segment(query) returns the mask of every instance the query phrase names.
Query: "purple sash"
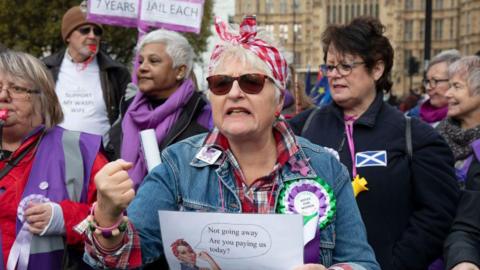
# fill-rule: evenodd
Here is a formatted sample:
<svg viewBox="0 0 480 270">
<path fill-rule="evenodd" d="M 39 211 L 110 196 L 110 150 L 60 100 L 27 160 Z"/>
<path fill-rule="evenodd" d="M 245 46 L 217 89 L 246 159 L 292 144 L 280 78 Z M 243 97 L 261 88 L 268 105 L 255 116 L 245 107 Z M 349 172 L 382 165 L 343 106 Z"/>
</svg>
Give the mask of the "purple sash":
<svg viewBox="0 0 480 270">
<path fill-rule="evenodd" d="M 62 140 L 65 130 L 59 127 L 54 127 L 46 132 L 40 142 L 35 156 L 30 174 L 21 199 L 33 194 L 41 195 L 47 198 L 54 202 L 60 202 L 69 198 L 66 188 L 65 177 L 65 161 L 64 150 L 69 151 L 69 149 L 64 149 Z M 100 136 L 83 133 L 80 133 L 79 142 L 79 148 L 82 156 L 84 177 L 83 182 L 83 188 L 81 193 L 80 202 L 86 202 L 87 198 L 91 169 L 100 148 L 101 138 Z M 35 254 L 31 254 L 28 265 L 28 269 L 60 269 L 62 262 L 64 250 L 55 250 L 43 253 L 39 252 Z M 21 222 L 17 217 L 16 229 L 17 235 L 22 227 Z"/>
</svg>

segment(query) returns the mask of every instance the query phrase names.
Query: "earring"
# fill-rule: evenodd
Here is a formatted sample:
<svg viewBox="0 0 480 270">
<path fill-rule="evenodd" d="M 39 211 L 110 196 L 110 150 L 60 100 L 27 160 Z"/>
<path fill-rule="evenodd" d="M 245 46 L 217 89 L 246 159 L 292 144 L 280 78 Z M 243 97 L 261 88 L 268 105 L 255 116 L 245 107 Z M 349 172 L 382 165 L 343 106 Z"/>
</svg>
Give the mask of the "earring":
<svg viewBox="0 0 480 270">
<path fill-rule="evenodd" d="M 275 114 L 274 114 L 277 119 L 280 115 L 281 113 L 282 112 L 277 111 L 276 110 Z"/>
</svg>

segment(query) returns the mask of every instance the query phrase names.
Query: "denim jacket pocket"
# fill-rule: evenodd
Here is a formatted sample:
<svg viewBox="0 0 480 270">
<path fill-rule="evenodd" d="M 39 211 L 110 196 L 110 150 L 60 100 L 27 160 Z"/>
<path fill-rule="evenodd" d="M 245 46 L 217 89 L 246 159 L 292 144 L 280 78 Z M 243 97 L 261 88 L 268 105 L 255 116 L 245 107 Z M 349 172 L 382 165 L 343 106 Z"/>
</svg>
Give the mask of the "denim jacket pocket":
<svg viewBox="0 0 480 270">
<path fill-rule="evenodd" d="M 180 211 L 202 212 L 220 212 L 220 209 L 217 207 L 203 203 L 195 201 L 193 201 L 183 200 L 180 205 Z"/>
<path fill-rule="evenodd" d="M 332 265 L 333 251 L 335 247 L 335 229 L 334 222 L 332 222 L 325 228 L 320 231 L 320 263 L 327 267 L 331 265 Z"/>
</svg>

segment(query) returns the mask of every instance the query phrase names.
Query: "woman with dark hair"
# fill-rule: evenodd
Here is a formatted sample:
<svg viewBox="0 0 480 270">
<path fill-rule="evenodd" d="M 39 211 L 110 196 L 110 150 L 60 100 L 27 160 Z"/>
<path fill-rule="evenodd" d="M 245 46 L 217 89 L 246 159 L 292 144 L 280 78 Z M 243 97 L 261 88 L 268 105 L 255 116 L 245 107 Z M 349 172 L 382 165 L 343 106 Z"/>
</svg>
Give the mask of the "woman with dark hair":
<svg viewBox="0 0 480 270">
<path fill-rule="evenodd" d="M 457 215 L 453 224 L 451 232 L 445 243 L 445 257 L 447 269 L 460 270 L 480 270 L 480 213 L 478 209 L 480 205 L 480 89 L 480 57 L 474 56 L 461 57 L 448 68 L 450 88 L 445 93 L 448 103 L 448 117 L 439 124 L 438 129 L 448 142 L 454 154 L 457 177 L 463 190 L 457 211 Z"/>
<path fill-rule="evenodd" d="M 367 229 L 368 240 L 375 252 L 382 269 L 427 269 L 430 263 L 442 254 L 442 244 L 446 237 L 455 213 L 458 191 L 455 181 L 452 154 L 444 140 L 428 125 L 416 119 L 406 119 L 403 114 L 383 101 L 383 93 L 391 90 L 392 84 L 390 79 L 394 53 L 389 40 L 383 35 L 384 27 L 377 19 L 362 16 L 345 25 L 330 25 L 322 35 L 325 64 L 323 68 L 324 75 L 328 77 L 333 103 L 320 109 L 305 112 L 292 119 L 291 124 L 295 132 L 320 145 L 335 149 L 339 154 L 341 162 L 348 168 L 360 210 Z"/>
</svg>

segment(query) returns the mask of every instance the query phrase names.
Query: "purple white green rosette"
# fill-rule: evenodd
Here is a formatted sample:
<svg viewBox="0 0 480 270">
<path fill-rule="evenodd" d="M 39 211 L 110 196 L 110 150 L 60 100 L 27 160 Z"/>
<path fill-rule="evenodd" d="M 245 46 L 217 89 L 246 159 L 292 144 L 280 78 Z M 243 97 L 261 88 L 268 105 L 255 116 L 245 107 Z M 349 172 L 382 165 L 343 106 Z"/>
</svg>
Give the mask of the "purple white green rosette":
<svg viewBox="0 0 480 270">
<path fill-rule="evenodd" d="M 277 207 L 278 213 L 291 214 L 302 214 L 304 223 L 303 229 L 304 249 L 304 263 L 318 263 L 319 258 L 320 236 L 320 230 L 324 229 L 333 219 L 336 209 L 336 200 L 332 189 L 325 181 L 318 177 L 313 179 L 303 179 L 287 182 L 280 192 Z"/>
<path fill-rule="evenodd" d="M 278 201 L 277 210 L 279 213 L 290 214 L 302 214 L 304 217 L 304 225 L 308 223 L 308 221 L 317 216 L 319 229 L 325 228 L 333 219 L 336 209 L 336 200 L 332 189 L 325 181 L 318 177 L 314 179 L 303 179 L 286 183 L 280 192 Z"/>
<path fill-rule="evenodd" d="M 31 202 L 32 203 L 37 204 L 49 202 L 49 199 L 42 195 L 36 194 L 31 194 L 21 200 L 17 209 L 17 217 L 23 225 L 17 235 L 10 252 L 7 263 L 7 269 L 27 270 L 28 266 L 30 248 L 33 234 L 28 230 L 28 223 L 25 217 L 25 212 Z"/>
</svg>

